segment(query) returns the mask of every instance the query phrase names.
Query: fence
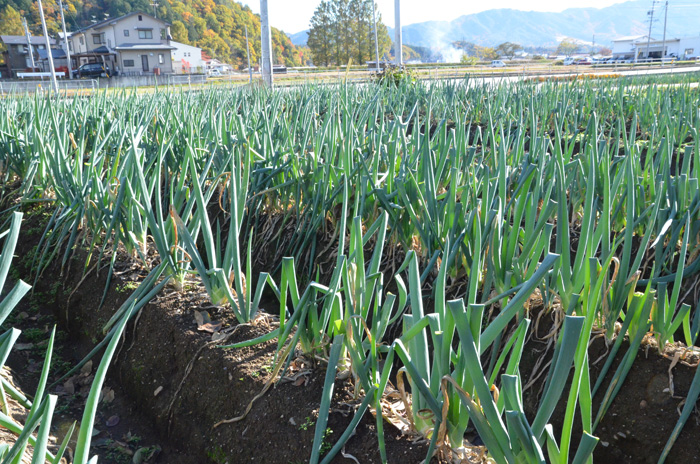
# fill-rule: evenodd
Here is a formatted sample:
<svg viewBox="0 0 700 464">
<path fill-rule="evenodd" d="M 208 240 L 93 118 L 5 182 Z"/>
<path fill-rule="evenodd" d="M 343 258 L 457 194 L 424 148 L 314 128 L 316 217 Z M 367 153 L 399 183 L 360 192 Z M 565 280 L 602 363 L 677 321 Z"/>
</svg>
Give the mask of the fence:
<svg viewBox="0 0 700 464">
<path fill-rule="evenodd" d="M 23 94 L 41 92 L 52 92 L 52 82 L 48 80 L 33 80 L 29 81 L 25 80 L 20 81 L 16 80 L 0 80 L 0 95 L 17 94 Z M 88 90 L 92 91 L 98 88 L 98 81 L 93 79 L 75 79 L 73 80 L 63 80 L 57 81 L 59 92 Z"/>
</svg>

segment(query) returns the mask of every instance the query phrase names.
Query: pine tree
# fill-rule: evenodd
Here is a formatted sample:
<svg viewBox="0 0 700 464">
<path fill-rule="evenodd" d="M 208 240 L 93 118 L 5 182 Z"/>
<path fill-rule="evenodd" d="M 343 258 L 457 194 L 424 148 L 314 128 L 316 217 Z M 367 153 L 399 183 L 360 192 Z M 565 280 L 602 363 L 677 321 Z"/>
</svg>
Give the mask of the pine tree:
<svg viewBox="0 0 700 464">
<path fill-rule="evenodd" d="M 329 66 L 334 60 L 334 54 L 336 38 L 334 31 L 334 19 L 332 6 L 330 0 L 323 0 L 315 11 L 311 21 L 309 34 L 307 44 L 311 51 L 313 62 L 317 65 Z"/>
<path fill-rule="evenodd" d="M 356 64 L 361 64 L 374 58 L 374 38 L 372 0 L 323 0 L 315 12 L 311 20 L 311 26 L 307 43 L 310 49 L 314 63 L 318 65 L 328 65 L 332 64 L 341 65 L 347 64 L 351 60 Z M 389 51 L 391 44 L 387 28 L 378 16 L 377 28 L 380 56 L 384 56 Z"/>
</svg>

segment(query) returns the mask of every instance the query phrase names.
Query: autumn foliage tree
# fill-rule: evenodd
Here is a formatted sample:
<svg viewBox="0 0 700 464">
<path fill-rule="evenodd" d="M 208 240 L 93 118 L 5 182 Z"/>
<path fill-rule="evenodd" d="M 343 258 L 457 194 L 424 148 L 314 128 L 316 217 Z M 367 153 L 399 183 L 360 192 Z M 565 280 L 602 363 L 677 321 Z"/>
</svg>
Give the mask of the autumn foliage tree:
<svg viewBox="0 0 700 464">
<path fill-rule="evenodd" d="M 258 63 L 261 55 L 259 16 L 253 13 L 250 8 L 232 0 L 159 0 L 156 12 L 157 17 L 171 23 L 171 35 L 174 40 L 199 47 L 212 57 L 241 68 L 247 66 L 245 32 L 247 26 L 250 42 L 252 64 Z M 107 19 L 138 11 L 153 14 L 152 0 L 63 0 L 64 11 L 68 30 L 73 30 Z M 35 0 L 0 0 L 0 13 L 10 12 L 0 16 L 0 31 L 6 35 L 16 21 L 7 18 L 16 18 L 26 17 L 30 30 L 35 35 L 41 35 L 41 24 Z M 273 58 L 275 63 L 298 67 L 302 62 L 302 54 L 282 31 L 272 28 Z M 57 0 L 42 0 L 49 33 L 55 37 L 60 29 L 60 14 Z M 12 8 L 16 14 L 12 14 L 8 7 Z"/>
<path fill-rule="evenodd" d="M 565 39 L 560 42 L 556 51 L 557 55 L 564 55 L 569 57 L 575 53 L 579 50 L 580 46 L 579 44 L 569 39 Z"/>
</svg>

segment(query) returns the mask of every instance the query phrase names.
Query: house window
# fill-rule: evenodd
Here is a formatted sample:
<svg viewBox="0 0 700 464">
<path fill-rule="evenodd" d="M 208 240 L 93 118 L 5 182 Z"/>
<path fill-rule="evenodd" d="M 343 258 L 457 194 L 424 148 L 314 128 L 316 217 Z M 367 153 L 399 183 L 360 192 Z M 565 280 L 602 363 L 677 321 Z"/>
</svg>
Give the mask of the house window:
<svg viewBox="0 0 700 464">
<path fill-rule="evenodd" d="M 124 67 L 134 67 L 134 60 L 123 60 L 123 63 Z"/>
<path fill-rule="evenodd" d="M 101 38 L 99 34 L 94 34 L 93 37 L 93 43 L 96 44 L 101 44 Z"/>
<path fill-rule="evenodd" d="M 80 44 L 83 45 L 84 45 L 84 38 L 82 35 L 80 38 Z"/>
<path fill-rule="evenodd" d="M 163 28 L 161 28 L 160 31 L 160 36 L 161 40 L 165 40 L 166 38 L 166 30 Z"/>
<path fill-rule="evenodd" d="M 685 54 L 686 56 L 691 55 L 694 53 L 694 49 L 693 48 L 689 48 L 685 50 Z"/>
<path fill-rule="evenodd" d="M 124 37 L 129 37 L 129 30 L 126 29 L 122 32 L 124 33 Z"/>
<path fill-rule="evenodd" d="M 139 30 L 139 39 L 152 39 L 153 37 L 152 30 L 148 29 L 150 30 Z"/>
<path fill-rule="evenodd" d="M 163 64 L 164 62 L 164 56 L 163 54 L 159 54 L 158 57 L 159 60 L 159 64 Z"/>
<path fill-rule="evenodd" d="M 40 50 L 44 50 L 45 49 L 45 45 L 38 45 L 38 49 Z M 691 52 L 692 54 L 692 51 Z"/>
<path fill-rule="evenodd" d="M 138 15 L 138 20 L 141 21 L 142 21 L 142 15 Z"/>
</svg>

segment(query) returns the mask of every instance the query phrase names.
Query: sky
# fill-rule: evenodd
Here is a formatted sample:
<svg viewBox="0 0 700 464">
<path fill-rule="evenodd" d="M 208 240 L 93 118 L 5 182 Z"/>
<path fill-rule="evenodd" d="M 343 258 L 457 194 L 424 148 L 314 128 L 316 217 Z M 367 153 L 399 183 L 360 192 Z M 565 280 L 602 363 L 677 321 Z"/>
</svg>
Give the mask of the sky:
<svg viewBox="0 0 700 464">
<path fill-rule="evenodd" d="M 591 7 L 600 8 L 622 2 L 620 0 L 529 0 L 525 3 L 521 0 L 492 0 L 488 2 L 476 2 L 461 0 L 401 0 L 401 18 L 403 25 L 433 20 L 451 20 L 463 15 L 477 13 L 489 9 L 508 8 L 532 11 L 559 12 L 568 8 L 581 7 Z M 267 0 L 271 26 L 281 29 L 287 33 L 295 33 L 308 29 L 310 19 L 321 0 Z M 394 0 L 376 0 L 383 22 L 390 27 L 394 27 Z M 260 0 L 237 0 L 247 5 L 256 13 L 259 13 Z"/>
</svg>

